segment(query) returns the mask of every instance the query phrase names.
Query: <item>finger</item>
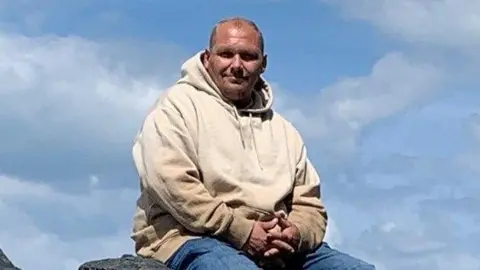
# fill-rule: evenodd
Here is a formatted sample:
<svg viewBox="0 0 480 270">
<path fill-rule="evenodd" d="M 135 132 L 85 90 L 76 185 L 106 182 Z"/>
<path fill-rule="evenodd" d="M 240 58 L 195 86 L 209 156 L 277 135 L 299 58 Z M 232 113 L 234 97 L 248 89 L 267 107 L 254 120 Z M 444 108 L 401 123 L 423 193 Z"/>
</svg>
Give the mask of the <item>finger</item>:
<svg viewBox="0 0 480 270">
<path fill-rule="evenodd" d="M 259 222 L 259 223 L 261 227 L 265 230 L 269 230 L 275 227 L 278 223 L 278 219 L 276 218 L 273 219 L 269 221 L 261 222 Z"/>
<path fill-rule="evenodd" d="M 289 227 L 293 225 L 288 219 L 284 218 L 280 218 L 279 220 L 278 218 L 278 224 L 280 227 L 285 228 Z"/>
<path fill-rule="evenodd" d="M 282 232 L 289 243 L 290 242 L 294 240 L 299 237 L 299 233 L 295 228 L 291 226 L 292 227 L 290 227 L 286 229 Z"/>
<path fill-rule="evenodd" d="M 278 232 L 272 231 L 267 233 L 267 240 L 274 239 L 281 239 L 279 240 L 285 239 L 285 235 L 281 232 Z"/>
<path fill-rule="evenodd" d="M 281 211 L 278 211 L 273 214 L 279 219 L 285 219 L 286 217 L 286 216 L 285 212 Z"/>
<path fill-rule="evenodd" d="M 280 240 L 274 240 L 270 243 L 274 246 L 279 249 L 292 253 L 294 253 L 294 248 L 285 242 Z"/>
<path fill-rule="evenodd" d="M 272 249 L 267 250 L 264 254 L 265 257 L 269 257 L 274 256 L 280 253 L 280 250 L 277 248 L 270 248 Z"/>
</svg>

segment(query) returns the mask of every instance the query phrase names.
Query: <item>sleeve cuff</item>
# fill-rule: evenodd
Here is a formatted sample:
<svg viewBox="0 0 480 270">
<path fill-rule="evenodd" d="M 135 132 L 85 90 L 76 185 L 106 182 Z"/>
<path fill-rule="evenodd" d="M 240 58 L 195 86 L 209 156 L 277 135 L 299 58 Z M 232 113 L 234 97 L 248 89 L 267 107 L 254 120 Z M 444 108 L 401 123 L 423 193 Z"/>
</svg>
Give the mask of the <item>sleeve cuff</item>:
<svg viewBox="0 0 480 270">
<path fill-rule="evenodd" d="M 300 236 L 300 240 L 298 244 L 297 249 L 300 252 L 302 252 L 309 249 L 309 238 L 308 240 L 309 234 L 309 228 L 300 223 L 296 222 L 294 224 L 297 228 L 299 230 Z"/>
<path fill-rule="evenodd" d="M 254 220 L 250 220 L 243 217 L 238 216 L 234 216 L 231 223 L 226 232 L 225 236 L 229 242 L 231 242 L 237 249 L 241 250 L 247 242 L 253 229 Z"/>
</svg>

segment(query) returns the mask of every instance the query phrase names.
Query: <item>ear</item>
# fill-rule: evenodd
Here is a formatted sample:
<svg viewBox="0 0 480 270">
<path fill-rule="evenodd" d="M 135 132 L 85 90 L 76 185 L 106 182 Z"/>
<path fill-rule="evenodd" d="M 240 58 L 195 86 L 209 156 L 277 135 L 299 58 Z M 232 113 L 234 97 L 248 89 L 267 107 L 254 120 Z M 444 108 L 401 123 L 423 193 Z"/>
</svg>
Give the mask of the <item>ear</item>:
<svg viewBox="0 0 480 270">
<path fill-rule="evenodd" d="M 264 73 L 267 67 L 267 61 L 268 63 L 267 59 L 267 55 L 265 54 L 263 57 L 262 69 L 261 73 Z"/>
<path fill-rule="evenodd" d="M 205 49 L 204 53 L 202 55 L 202 62 L 205 68 L 208 69 L 209 67 L 209 60 L 211 56 L 211 52 L 207 49 Z"/>
</svg>

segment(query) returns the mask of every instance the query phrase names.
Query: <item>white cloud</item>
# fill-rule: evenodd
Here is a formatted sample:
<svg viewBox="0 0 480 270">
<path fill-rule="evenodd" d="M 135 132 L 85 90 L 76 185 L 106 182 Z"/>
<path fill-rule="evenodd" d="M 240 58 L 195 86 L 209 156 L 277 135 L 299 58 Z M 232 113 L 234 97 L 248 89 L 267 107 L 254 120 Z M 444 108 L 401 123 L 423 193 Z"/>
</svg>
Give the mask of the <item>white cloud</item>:
<svg viewBox="0 0 480 270">
<path fill-rule="evenodd" d="M 391 35 L 417 44 L 438 45 L 461 49 L 473 49 L 480 45 L 480 2 L 476 0 L 404 0 L 400 1 L 390 0 L 320 0 L 323 2 L 329 3 L 340 7 L 343 12 L 347 17 L 369 21 L 384 32 Z"/>
<path fill-rule="evenodd" d="M 25 205 L 29 205 L 31 200 L 44 203 L 57 204 L 63 209 L 71 209 L 82 215 L 86 216 L 94 214 L 101 214 L 107 217 L 115 217 L 117 214 L 112 211 L 111 207 L 115 208 L 119 206 L 108 204 L 112 201 L 111 194 L 115 194 L 115 202 L 122 205 L 131 202 L 132 197 L 135 197 L 137 192 L 130 189 L 123 189 L 117 190 L 113 189 L 104 190 L 91 188 L 87 196 L 71 194 L 57 191 L 52 186 L 36 181 L 24 181 L 10 176 L 0 175 L 0 182 L 2 185 L 2 189 L 0 192 L 0 198 Z M 127 208 L 134 209 L 134 203 Z M 89 186 L 87 182 L 84 186 Z"/>
<path fill-rule="evenodd" d="M 177 67 L 182 54 L 179 49 L 168 45 L 143 43 L 128 40 L 97 42 L 74 36 L 65 37 L 51 36 L 28 37 L 23 35 L 0 32 L 0 123 L 3 128 L 0 146 L 0 184 L 0 247 L 14 263 L 23 269 L 76 269 L 79 264 L 89 260 L 120 256 L 125 253 L 133 254 L 133 243 L 129 237 L 137 192 L 137 180 L 132 172 L 133 167 L 119 166 L 96 156 L 109 155 L 112 159 L 121 158 L 129 159 L 129 149 L 146 111 L 168 83 L 178 76 Z M 92 170 L 98 167 L 121 177 L 109 178 Z M 43 179 L 40 175 L 50 170 L 55 172 L 55 181 Z M 123 188 L 122 175 L 133 189 Z M 25 180 L 24 175 L 39 175 L 32 179 Z M 94 165 L 82 167 L 81 162 L 90 162 Z M 104 189 L 112 184 L 115 188 Z M 79 167 L 81 172 L 74 174 Z"/>
<path fill-rule="evenodd" d="M 321 90 L 316 98 L 301 99 L 285 94 L 288 102 L 280 107 L 310 139 L 311 153 L 319 158 L 315 160 L 323 177 L 324 195 L 331 216 L 335 221 L 335 229 L 341 237 L 337 245 L 339 249 L 375 263 L 378 269 L 479 269 L 480 261 L 476 255 L 479 251 L 474 241 L 479 237 L 479 217 L 476 210 L 480 204 L 475 195 L 480 191 L 479 178 L 480 147 L 478 118 L 480 94 L 476 94 L 479 83 L 475 70 L 466 59 L 455 59 L 428 52 L 439 47 L 456 49 L 453 55 L 468 54 L 480 43 L 479 24 L 467 22 L 480 16 L 479 1 L 323 1 L 340 6 L 348 17 L 366 20 L 390 34 L 419 46 L 397 53 L 388 53 L 374 65 L 370 74 L 361 77 L 345 78 Z"/>
<path fill-rule="evenodd" d="M 331 246 L 335 248 L 341 246 L 343 242 L 343 239 L 340 231 L 334 219 L 330 218 L 329 217 L 328 224 L 328 225 L 325 236 L 325 241 Z"/>
<path fill-rule="evenodd" d="M 327 105 L 326 112 L 344 121 L 353 129 L 359 129 L 375 121 L 385 118 L 400 112 L 431 95 L 435 90 L 439 90 L 439 85 L 441 77 L 440 71 L 435 67 L 426 63 L 420 63 L 411 60 L 399 53 L 391 53 L 386 55 L 373 66 L 371 74 L 368 76 L 357 78 L 346 78 L 322 90 L 319 99 L 320 105 Z M 325 108 L 325 106 L 320 106 L 320 108 Z"/>
<path fill-rule="evenodd" d="M 356 150 L 357 144 L 356 140 L 359 133 L 369 125 L 396 115 L 408 109 L 422 104 L 441 90 L 442 70 L 430 64 L 411 59 L 402 53 L 395 52 L 387 54 L 377 61 L 368 75 L 361 77 L 346 77 L 325 88 L 321 89 L 316 97 L 308 100 L 299 100 L 282 93 L 281 99 L 292 101 L 289 105 L 280 103 L 280 110 L 284 111 L 288 118 L 297 124 L 306 136 L 329 142 L 324 147 L 336 155 L 352 155 Z"/>
<path fill-rule="evenodd" d="M 466 121 L 466 128 L 470 138 L 471 143 L 468 145 L 470 146 L 468 150 L 460 156 L 456 157 L 456 161 L 464 167 L 464 169 L 472 170 L 480 174 L 480 167 L 477 165 L 480 164 L 480 107 L 479 110 L 471 114 Z"/>
<path fill-rule="evenodd" d="M 325 172 L 323 180 L 329 189 L 324 195 L 331 210 L 343 239 L 340 248 L 376 263 L 378 269 L 478 269 L 480 262 L 476 256 L 479 251 L 475 241 L 480 237 L 478 207 L 480 203 L 476 195 L 480 191 L 478 163 L 480 154 L 480 142 L 476 138 L 476 118 L 471 116 L 473 112 L 478 111 L 478 94 L 465 96 L 465 92 L 454 91 L 445 98 L 435 97 L 425 106 L 409 110 L 406 114 L 397 115 L 391 120 L 365 129 L 358 144 L 358 153 L 333 170 L 327 166 L 331 155 L 327 155 L 319 168 Z M 317 142 L 321 144 L 328 144 L 329 140 Z M 459 97 L 464 102 L 455 104 Z M 471 105 L 464 100 L 472 100 Z"/>
<path fill-rule="evenodd" d="M 70 140 L 76 140 L 79 136 L 107 142 L 124 142 L 139 125 L 139 121 L 148 107 L 158 95 L 169 78 L 168 75 L 143 77 L 131 73 L 128 56 L 120 60 L 112 58 L 116 49 L 115 44 L 102 44 L 75 37 L 62 38 L 53 36 L 34 38 L 17 35 L 0 34 L 0 78 L 3 83 L 0 89 L 2 112 L 4 118 L 14 118 L 14 122 L 22 122 L 38 132 L 37 136 L 46 139 L 59 132 L 71 134 Z M 145 58 L 138 49 L 130 61 L 134 62 L 136 58 Z M 117 125 L 120 121 L 123 125 Z"/>
<path fill-rule="evenodd" d="M 433 117 L 422 116 L 426 105 L 448 89 L 442 82 L 452 74 L 444 71 L 444 67 L 417 59 L 417 55 L 393 51 L 380 58 L 369 73 L 359 77 L 345 77 L 306 99 L 290 95 L 288 91 L 276 91 L 276 106 L 298 125 L 313 147 L 310 153 L 321 157 L 314 160 L 323 176 L 325 195 L 332 219 L 326 238 L 336 247 L 377 264 L 378 269 L 478 269 L 478 261 L 474 256 L 477 249 L 467 241 L 478 235 L 478 213 L 469 210 L 465 202 L 476 205 L 479 148 L 472 147 L 469 151 L 449 150 L 459 137 L 447 135 L 463 117 L 450 117 L 458 111 L 436 110 Z M 35 148 L 38 144 L 50 146 L 40 149 L 51 154 L 57 149 L 64 149 L 70 156 L 78 155 L 80 159 L 91 159 L 91 152 L 114 152 L 120 149 L 128 149 L 147 107 L 178 72 L 177 51 L 171 48 L 152 49 L 148 44 L 97 42 L 78 37 L 43 36 L 35 38 L 12 34 L 0 33 L 0 122 L 8 127 L 0 152 L 10 159 L 15 153 L 25 159 L 32 155 L 40 156 L 34 163 L 53 158 Z M 80 262 L 103 257 L 113 257 L 132 252 L 133 244 L 128 239 L 136 189 L 117 188 L 109 190 L 101 189 L 108 182 L 118 184 L 119 178 L 109 179 L 94 171 L 84 170 L 79 180 L 83 192 L 67 192 L 52 184 L 8 176 L 0 176 L 0 221 L 0 244 L 14 263 L 25 269 L 74 269 Z M 462 49 L 478 43 L 477 25 L 464 23 L 478 13 L 478 5 L 471 1 L 340 1 L 335 1 L 349 16 L 370 21 L 387 32 L 412 42 L 446 46 Z M 70 162 L 65 165 L 34 168 L 33 173 L 39 174 L 48 169 L 58 170 L 61 181 L 73 186 L 70 167 L 78 167 L 78 163 Z M 478 124 L 473 117 L 468 126 L 473 138 L 478 132 Z M 126 167 L 112 166 L 107 169 L 124 175 Z M 39 15 L 27 18 L 36 25 L 45 18 Z M 465 147 L 479 145 L 472 138 Z M 98 160 L 99 167 L 105 167 L 106 160 Z M 451 136 L 443 140 L 438 139 L 439 135 Z M 411 117 L 401 121 L 407 111 Z M 136 186 L 136 178 L 127 182 Z M 447 211 L 453 219 L 444 219 Z M 84 148 L 90 148 L 86 153 L 78 152 Z M 338 166 L 328 166 L 336 161 Z M 390 125 L 382 130 L 382 124 Z M 464 106 L 463 100 L 457 107 Z"/>
<path fill-rule="evenodd" d="M 470 127 L 472 134 L 476 140 L 477 139 L 480 143 L 480 112 L 472 114 L 470 121 Z"/>
<path fill-rule="evenodd" d="M 93 187 L 97 186 L 99 182 L 99 178 L 97 176 L 93 175 L 91 177 L 90 175 L 89 182 L 91 187 Z"/>
<path fill-rule="evenodd" d="M 129 237 L 131 218 L 133 213 L 136 194 L 137 190 L 125 189 L 95 190 L 81 194 L 73 194 L 59 191 L 48 185 L 34 181 L 17 179 L 2 174 L 0 178 L 1 193 L 0 191 L 0 238 L 1 247 L 14 264 L 23 269 L 76 269 L 80 264 L 89 260 L 100 259 L 108 257 L 118 257 L 126 253 L 133 254 L 133 243 Z M 78 232 L 96 216 L 101 216 L 99 226 L 110 226 L 107 233 L 95 236 L 78 237 Z M 77 225 L 63 228 L 66 232 L 56 232 L 39 227 L 38 224 L 48 220 L 53 223 L 62 222 L 64 218 L 72 221 Z M 61 208 L 53 207 L 60 204 Z M 76 235 L 72 240 L 68 238 Z"/>
<path fill-rule="evenodd" d="M 103 178 L 107 174 L 117 173 L 115 184 L 125 183 L 134 174 L 124 168 L 132 162 L 126 154 L 148 108 L 168 84 L 177 78 L 183 53 L 179 48 L 172 45 L 128 40 L 104 41 L 98 42 L 75 36 L 61 37 L 53 35 L 46 35 L 35 37 L 0 32 L 0 79 L 3 83 L 0 87 L 0 121 L 3 127 L 1 136 L 0 151 L 1 172 L 6 173 L 27 175 L 31 177 L 59 181 L 63 176 L 62 170 L 69 170 L 70 179 L 96 174 Z M 63 167 L 56 166 L 56 162 L 66 162 Z M 110 184 L 106 181 L 98 184 Z"/>
</svg>

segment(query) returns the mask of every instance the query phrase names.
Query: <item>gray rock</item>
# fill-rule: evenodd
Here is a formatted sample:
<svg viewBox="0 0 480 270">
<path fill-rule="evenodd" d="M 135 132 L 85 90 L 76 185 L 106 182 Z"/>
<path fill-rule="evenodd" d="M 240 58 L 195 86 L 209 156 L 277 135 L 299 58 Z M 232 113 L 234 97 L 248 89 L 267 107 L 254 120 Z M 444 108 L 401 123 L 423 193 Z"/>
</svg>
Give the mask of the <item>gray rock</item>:
<svg viewBox="0 0 480 270">
<path fill-rule="evenodd" d="M 124 255 L 120 258 L 111 258 L 99 260 L 92 261 L 82 264 L 79 268 L 79 270 L 168 270 L 168 268 L 162 263 L 156 260 L 144 258 L 138 256 L 128 255 Z"/>
<path fill-rule="evenodd" d="M 0 270 L 21 270 L 13 265 L 13 264 L 7 257 L 0 248 Z"/>
</svg>

